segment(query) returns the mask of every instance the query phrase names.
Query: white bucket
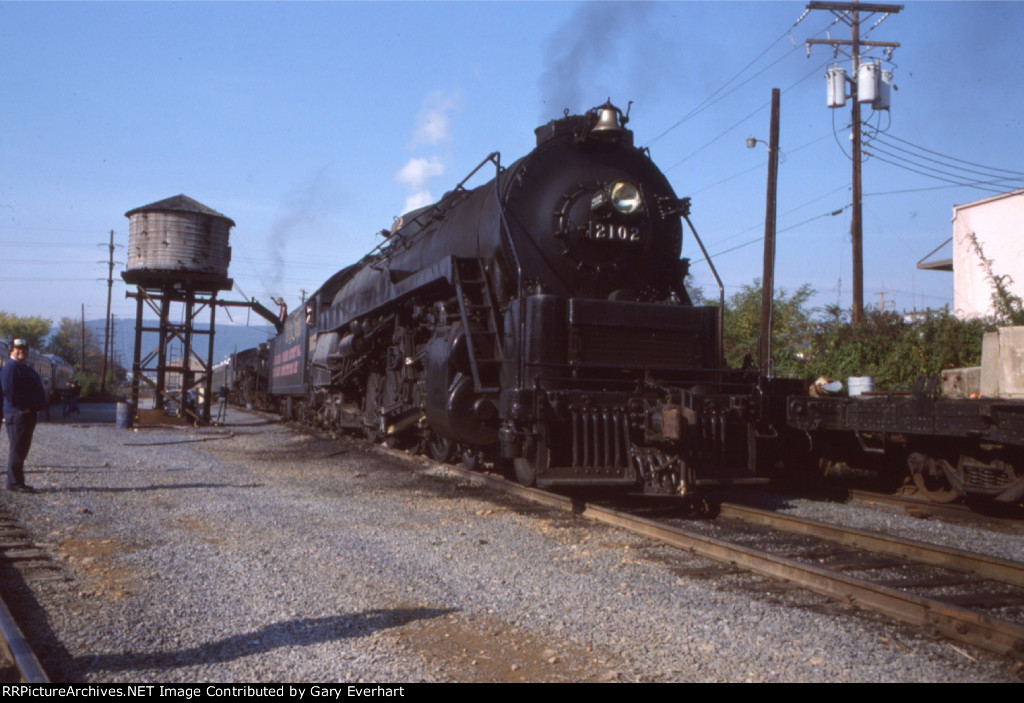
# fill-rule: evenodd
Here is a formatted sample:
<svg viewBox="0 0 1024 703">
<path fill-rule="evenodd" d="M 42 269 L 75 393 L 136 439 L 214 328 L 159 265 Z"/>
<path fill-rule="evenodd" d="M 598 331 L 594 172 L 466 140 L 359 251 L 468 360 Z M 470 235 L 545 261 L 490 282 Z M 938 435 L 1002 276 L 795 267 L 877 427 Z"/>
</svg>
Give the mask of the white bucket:
<svg viewBox="0 0 1024 703">
<path fill-rule="evenodd" d="M 850 397 L 857 396 L 874 391 L 874 381 L 873 377 L 867 376 L 862 377 L 849 377 L 847 380 L 847 385 Z"/>
</svg>

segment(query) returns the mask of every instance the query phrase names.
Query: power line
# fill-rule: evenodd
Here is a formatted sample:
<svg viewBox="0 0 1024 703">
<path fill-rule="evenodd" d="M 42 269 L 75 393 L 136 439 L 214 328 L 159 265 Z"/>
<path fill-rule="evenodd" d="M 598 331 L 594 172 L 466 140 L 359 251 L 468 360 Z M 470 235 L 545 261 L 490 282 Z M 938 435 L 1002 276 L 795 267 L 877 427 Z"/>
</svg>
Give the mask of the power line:
<svg viewBox="0 0 1024 703">
<path fill-rule="evenodd" d="M 993 182 L 1005 181 L 1014 182 L 1013 178 L 1000 176 L 992 171 L 985 171 L 962 167 L 915 153 L 907 149 L 889 143 L 883 139 L 871 139 L 868 146 L 873 145 L 875 141 L 888 147 L 909 155 L 909 158 L 900 156 L 875 145 L 873 148 L 894 158 L 901 159 L 916 166 L 923 168 L 931 168 L 926 164 L 918 163 L 918 159 L 939 165 L 946 169 L 954 169 L 967 174 L 974 174 L 987 177 Z M 936 168 L 934 170 L 945 175 L 955 176 L 956 174 L 946 170 Z M 1018 180 L 1024 179 L 1024 174 L 1015 174 Z M 974 181 L 979 180 L 966 175 L 964 178 Z"/>
<path fill-rule="evenodd" d="M 865 151 L 864 153 L 880 161 L 917 174 L 963 187 L 968 187 L 996 194 L 1003 193 L 1005 189 L 986 188 L 982 185 L 991 185 L 993 184 L 979 181 L 969 182 L 940 176 L 930 172 L 914 168 L 902 163 L 881 157 L 876 153 Z"/>
<path fill-rule="evenodd" d="M 788 50 L 778 58 L 730 90 L 720 95 L 718 95 L 786 37 L 791 37 L 791 30 L 803 21 L 809 12 L 805 11 L 793 24 L 792 26 L 768 44 L 768 46 L 694 108 L 671 126 L 647 142 L 642 146 L 649 147 L 684 123 L 725 98 L 786 58 L 798 48 L 795 43 L 792 48 Z M 837 18 L 811 36 L 816 36 L 825 32 L 840 20 Z"/>
<path fill-rule="evenodd" d="M 702 193 L 729 181 L 740 176 L 761 168 L 765 162 L 760 162 L 751 167 L 741 170 L 716 182 L 694 191 L 689 191 L 689 195 L 696 195 Z M 818 142 L 831 136 L 829 133 L 793 149 L 789 149 L 782 155 L 785 156 L 793 154 Z"/>
<path fill-rule="evenodd" d="M 735 76 L 725 83 L 695 108 L 681 118 L 673 125 L 647 142 L 644 146 L 649 147 L 688 120 L 694 117 L 731 94 L 787 57 L 791 52 L 786 53 L 744 81 L 715 100 L 711 100 L 731 82 L 776 44 L 780 40 L 776 41 L 744 68 Z M 783 34 L 784 37 L 788 32 Z"/>
<path fill-rule="evenodd" d="M 770 102 L 765 102 L 751 112 L 688 155 L 664 169 L 665 172 L 669 171 L 684 163 L 695 156 L 702 151 L 769 106 Z M 816 73 L 822 69 L 820 65 L 780 92 L 785 93 L 811 77 Z"/>
<path fill-rule="evenodd" d="M 12 242 L 0 242 L 0 247 L 51 248 L 57 247 L 62 248 L 83 248 L 94 249 L 94 244 L 79 241 L 67 242 L 50 242 L 24 241 Z"/>
<path fill-rule="evenodd" d="M 811 204 L 831 195 L 839 191 L 848 189 L 848 186 L 843 185 L 813 198 L 780 214 L 779 217 L 783 218 L 806 207 Z M 716 243 L 720 245 L 745 234 L 763 227 L 763 223 L 757 223 L 737 233 L 724 238 L 718 239 Z M 850 204 L 848 204 L 837 210 L 831 211 L 830 214 L 838 214 Z M 800 225 L 792 225 L 781 230 L 782 232 Z M 811 219 L 818 219 L 816 217 Z"/>
<path fill-rule="evenodd" d="M 847 204 L 841 208 L 830 212 L 820 214 L 798 223 L 777 230 L 777 234 L 793 230 L 820 219 L 827 217 L 837 216 L 851 205 Z M 725 250 L 712 254 L 711 257 L 718 257 L 760 242 L 764 240 L 764 236 L 762 235 L 753 239 Z M 692 261 L 693 264 L 698 264 L 707 260 L 707 257 Z"/>
<path fill-rule="evenodd" d="M 986 166 L 954 157 L 948 156 L 919 145 L 914 144 L 906 140 L 893 135 L 886 134 L 887 137 L 908 145 L 912 147 L 941 157 L 950 160 L 959 162 L 993 171 L 997 171 L 1014 175 L 1024 177 L 1024 172 L 1020 172 Z"/>
<path fill-rule="evenodd" d="M 865 193 L 863 197 L 869 197 L 901 194 L 939 190 L 947 190 L 947 189 L 963 187 L 962 184 L 956 183 L 947 185 L 916 188 L 903 189 L 870 193 Z"/>
</svg>

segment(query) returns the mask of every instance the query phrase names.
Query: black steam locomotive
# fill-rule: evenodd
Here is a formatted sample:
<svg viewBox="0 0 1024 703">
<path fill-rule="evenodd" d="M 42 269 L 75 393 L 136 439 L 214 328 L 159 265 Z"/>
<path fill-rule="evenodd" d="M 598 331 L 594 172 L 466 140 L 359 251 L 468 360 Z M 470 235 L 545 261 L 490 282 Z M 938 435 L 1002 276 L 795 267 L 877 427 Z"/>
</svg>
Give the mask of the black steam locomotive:
<svg viewBox="0 0 1024 703">
<path fill-rule="evenodd" d="M 537 148 L 506 167 L 495 152 L 438 202 L 400 217 L 377 250 L 336 274 L 285 320 L 284 330 L 270 345 L 269 392 L 284 415 L 334 430 L 355 430 L 393 445 L 425 449 L 438 460 L 495 461 L 508 466 L 527 485 L 611 485 L 679 495 L 702 484 L 760 481 L 774 432 L 771 417 L 785 417 L 785 406 L 773 407 L 757 372 L 723 368 L 720 307 L 693 305 L 684 285 L 689 260 L 681 257 L 684 219 L 689 226 L 689 200 L 679 198 L 645 149 L 635 147 L 626 114 L 608 102 L 581 115 L 569 115 L 536 129 Z M 470 190 L 465 184 L 484 168 L 494 168 L 494 179 Z"/>
</svg>

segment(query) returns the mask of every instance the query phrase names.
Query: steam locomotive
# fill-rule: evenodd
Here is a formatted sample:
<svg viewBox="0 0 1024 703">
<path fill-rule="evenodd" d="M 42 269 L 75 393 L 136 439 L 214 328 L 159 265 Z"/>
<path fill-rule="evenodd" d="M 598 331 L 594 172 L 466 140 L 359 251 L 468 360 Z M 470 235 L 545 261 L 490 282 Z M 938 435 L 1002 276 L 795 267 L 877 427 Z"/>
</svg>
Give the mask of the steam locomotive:
<svg viewBox="0 0 1024 703">
<path fill-rule="evenodd" d="M 568 114 L 536 129 L 536 148 L 507 167 L 494 152 L 438 202 L 405 214 L 386 232 L 381 245 L 357 263 L 339 271 L 284 321 L 283 332 L 271 341 L 267 357 L 269 394 L 282 415 L 336 431 L 360 431 L 373 440 L 426 451 L 440 461 L 498 462 L 524 484 L 544 486 L 617 486 L 657 493 L 684 494 L 698 486 L 762 481 L 785 417 L 784 394 L 768 390 L 755 371 L 724 369 L 721 338 L 721 307 L 694 305 L 684 285 L 690 260 L 681 257 L 684 220 L 696 239 L 689 217 L 690 199 L 678 197 L 647 151 L 635 146 L 626 113 L 608 102 L 581 115 Z M 465 185 L 480 172 L 494 177 L 479 188 Z"/>
</svg>

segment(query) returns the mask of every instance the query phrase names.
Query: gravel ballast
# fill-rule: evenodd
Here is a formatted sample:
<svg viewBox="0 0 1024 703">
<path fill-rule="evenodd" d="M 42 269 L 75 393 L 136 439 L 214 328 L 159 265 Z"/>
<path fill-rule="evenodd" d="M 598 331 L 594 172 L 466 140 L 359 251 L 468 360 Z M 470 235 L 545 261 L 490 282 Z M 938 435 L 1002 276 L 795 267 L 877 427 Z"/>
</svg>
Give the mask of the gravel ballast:
<svg viewBox="0 0 1024 703">
<path fill-rule="evenodd" d="M 118 430 L 109 424 L 39 424 L 26 475 L 37 495 L 4 493 L 0 506 L 49 556 L 43 567 L 4 566 L 5 596 L 54 680 L 99 682 L 393 681 L 1021 681 L 1020 665 L 915 630 L 677 552 L 621 531 L 496 495 L 422 459 L 354 441 L 317 438 L 263 416 L 231 410 L 226 428 Z M 1012 540 L 986 549 L 1011 554 L 1021 537 L 984 535 L 986 540 Z M 899 528 L 887 514 L 885 531 Z"/>
</svg>

